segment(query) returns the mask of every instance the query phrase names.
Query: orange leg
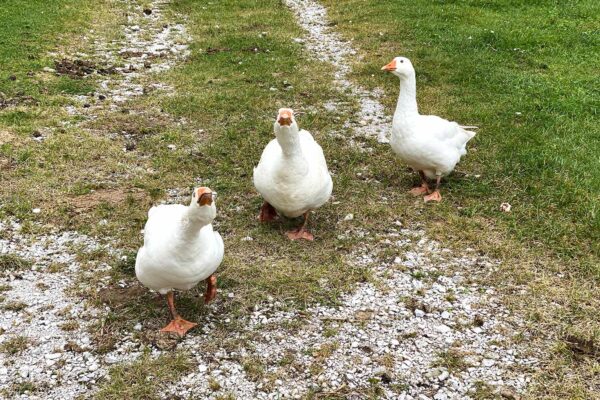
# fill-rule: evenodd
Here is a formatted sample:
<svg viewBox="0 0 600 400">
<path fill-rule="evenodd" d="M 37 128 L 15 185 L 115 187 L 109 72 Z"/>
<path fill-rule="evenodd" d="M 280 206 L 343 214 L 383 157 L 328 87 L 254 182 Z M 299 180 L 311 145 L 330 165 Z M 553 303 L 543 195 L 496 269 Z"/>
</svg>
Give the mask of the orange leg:
<svg viewBox="0 0 600 400">
<path fill-rule="evenodd" d="M 424 196 L 424 201 L 427 202 L 432 201 L 439 202 L 443 199 L 439 191 L 440 181 L 441 183 L 441 176 L 438 176 L 436 182 L 435 190 L 430 194 L 426 196 Z"/>
<path fill-rule="evenodd" d="M 275 220 L 277 217 L 277 212 L 273 206 L 267 202 L 265 201 L 262 206 L 260 212 L 259 217 L 259 221 L 263 222 L 267 222 Z"/>
<path fill-rule="evenodd" d="M 423 195 L 429 193 L 429 188 L 428 184 L 426 180 L 426 177 L 423 171 L 418 171 L 419 174 L 421 178 L 421 185 L 413 188 L 408 192 L 410 193 L 414 196 L 418 196 Z"/>
<path fill-rule="evenodd" d="M 309 212 L 304 213 L 304 221 L 302 225 L 297 229 L 286 233 L 287 237 L 291 240 L 305 239 L 306 240 L 312 241 L 314 240 L 314 236 L 306 229 L 306 227 L 308 220 Z"/>
<path fill-rule="evenodd" d="M 217 291 L 217 279 L 216 275 L 213 274 L 207 278 L 206 281 L 206 290 L 204 298 L 205 302 L 205 303 L 209 303 L 211 301 L 215 299 Z"/>
<path fill-rule="evenodd" d="M 196 323 L 190 322 L 180 317 L 176 310 L 174 302 L 174 296 L 173 292 L 168 292 L 167 297 L 167 301 L 170 313 L 173 319 L 169 324 L 160 330 L 162 332 L 174 332 L 181 336 L 185 336 L 186 332 L 197 325 Z"/>
</svg>

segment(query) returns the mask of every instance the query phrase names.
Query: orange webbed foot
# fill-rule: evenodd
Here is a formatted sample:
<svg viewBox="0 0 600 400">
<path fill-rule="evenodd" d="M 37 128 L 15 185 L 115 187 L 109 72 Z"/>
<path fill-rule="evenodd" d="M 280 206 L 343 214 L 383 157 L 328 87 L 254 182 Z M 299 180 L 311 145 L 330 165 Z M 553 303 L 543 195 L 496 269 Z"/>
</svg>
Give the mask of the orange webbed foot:
<svg viewBox="0 0 600 400">
<path fill-rule="evenodd" d="M 198 324 L 185 320 L 181 317 L 177 317 L 172 320 L 169 324 L 160 330 L 160 332 L 173 332 L 177 334 L 182 337 L 191 329 Z"/>
<path fill-rule="evenodd" d="M 408 192 L 414 196 L 420 196 L 429 193 L 429 188 L 427 184 L 422 184 L 421 186 L 415 187 Z"/>
<path fill-rule="evenodd" d="M 429 195 L 425 196 L 424 195 L 424 200 L 426 203 L 431 201 L 440 202 L 442 199 L 442 197 L 439 191 L 437 190 L 434 191 L 434 192 Z"/>
<path fill-rule="evenodd" d="M 295 240 L 304 239 L 309 241 L 313 241 L 314 240 L 314 236 L 308 231 L 304 229 L 299 229 L 287 232 L 286 231 L 286 236 L 291 240 Z"/>
</svg>

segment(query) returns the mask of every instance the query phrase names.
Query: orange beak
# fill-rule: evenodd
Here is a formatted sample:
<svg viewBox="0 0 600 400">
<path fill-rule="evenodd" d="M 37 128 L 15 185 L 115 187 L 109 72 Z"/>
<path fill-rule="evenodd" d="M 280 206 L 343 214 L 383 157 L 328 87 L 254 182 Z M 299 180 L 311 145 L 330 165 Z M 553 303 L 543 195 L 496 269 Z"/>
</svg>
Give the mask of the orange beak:
<svg viewBox="0 0 600 400">
<path fill-rule="evenodd" d="M 293 110 L 288 108 L 283 108 L 279 110 L 277 121 L 280 125 L 285 126 L 290 126 L 292 122 Z"/>
<path fill-rule="evenodd" d="M 397 66 L 396 65 L 396 61 L 395 59 L 383 67 L 382 66 L 381 70 L 388 71 L 392 71 L 396 70 Z"/>
<path fill-rule="evenodd" d="M 209 205 L 211 205 L 213 201 L 216 194 L 211 191 L 212 190 L 207 187 L 199 187 L 196 194 L 198 199 L 197 201 L 200 206 Z"/>
</svg>

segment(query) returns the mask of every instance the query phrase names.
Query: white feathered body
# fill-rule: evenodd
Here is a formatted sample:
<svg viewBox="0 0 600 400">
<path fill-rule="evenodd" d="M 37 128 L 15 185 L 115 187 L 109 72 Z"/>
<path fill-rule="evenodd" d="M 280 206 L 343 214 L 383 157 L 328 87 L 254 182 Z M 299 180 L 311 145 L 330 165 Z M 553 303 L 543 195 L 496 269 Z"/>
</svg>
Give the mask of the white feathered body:
<svg viewBox="0 0 600 400">
<path fill-rule="evenodd" d="M 298 137 L 294 144 L 298 148 L 284 152 L 278 140 L 274 139 L 267 145 L 263 152 L 259 163 L 254 170 L 254 185 L 263 198 L 280 213 L 287 217 L 294 218 L 302 215 L 308 211 L 318 208 L 328 201 L 332 192 L 333 185 L 322 149 L 309 132 L 302 130 L 297 133 Z"/>
<path fill-rule="evenodd" d="M 401 113 L 394 116 L 390 143 L 393 150 L 400 159 L 416 171 L 423 171 L 427 177 L 432 179 L 438 176 L 445 176 L 452 172 L 462 156 L 466 154 L 466 144 L 476 134 L 463 128 L 458 123 L 448 121 L 437 116 L 416 114 L 406 115 Z"/>
<path fill-rule="evenodd" d="M 223 260 L 224 252 L 223 240 L 218 232 L 213 231 L 212 224 L 201 224 L 190 215 L 189 207 L 182 205 L 160 205 L 150 209 L 144 232 L 144 245 L 140 249 L 138 253 L 135 266 L 137 278 L 147 287 L 163 294 L 175 289 L 182 290 L 189 290 L 214 273 Z"/>
</svg>

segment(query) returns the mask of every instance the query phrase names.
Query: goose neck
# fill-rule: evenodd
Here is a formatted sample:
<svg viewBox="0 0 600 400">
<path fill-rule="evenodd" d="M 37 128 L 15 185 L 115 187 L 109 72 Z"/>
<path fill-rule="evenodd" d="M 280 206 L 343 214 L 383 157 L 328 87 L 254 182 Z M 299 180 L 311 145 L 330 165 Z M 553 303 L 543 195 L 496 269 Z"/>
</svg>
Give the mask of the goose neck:
<svg viewBox="0 0 600 400">
<path fill-rule="evenodd" d="M 404 76 L 400 77 L 400 91 L 396 108 L 395 115 L 400 116 L 409 116 L 413 115 L 418 114 L 418 109 L 416 95 L 416 79 L 414 73 L 408 76 Z"/>
<path fill-rule="evenodd" d="M 284 157 L 289 158 L 296 158 L 302 156 L 302 152 L 300 144 L 300 140 L 299 135 L 297 129 L 285 127 L 281 127 L 276 134 L 277 140 L 282 150 Z"/>
</svg>

